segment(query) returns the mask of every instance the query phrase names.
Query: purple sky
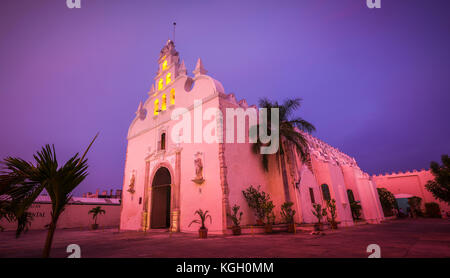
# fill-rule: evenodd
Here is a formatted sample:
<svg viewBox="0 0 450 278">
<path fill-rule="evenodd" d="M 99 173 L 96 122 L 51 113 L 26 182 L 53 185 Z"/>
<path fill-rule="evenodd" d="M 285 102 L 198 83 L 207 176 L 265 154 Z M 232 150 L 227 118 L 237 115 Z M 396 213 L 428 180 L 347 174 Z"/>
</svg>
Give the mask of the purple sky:
<svg viewBox="0 0 450 278">
<path fill-rule="evenodd" d="M 450 0 L 382 0 L 382 9 L 367 9 L 364 0 L 243 1 L 212 1 L 82 0 L 83 8 L 70 10 L 65 5 L 66 0 L 2 0 L 0 4 L 0 117 L 1 121 L 0 158 L 12 155 L 30 160 L 33 153 L 46 143 L 55 143 L 59 160 L 64 161 L 73 153 L 83 150 L 97 132 L 101 133 L 89 155 L 90 177 L 74 192 L 78 194 L 99 189 L 121 188 L 126 147 L 126 134 L 139 102 L 145 100 L 157 69 L 156 61 L 160 50 L 172 33 L 172 22 L 177 21 L 176 46 L 189 71 L 193 70 L 197 58 L 201 57 L 209 74 L 221 81 L 227 92 L 234 92 L 238 99 L 246 98 L 249 104 L 254 104 L 263 96 L 277 101 L 290 97 L 302 97 L 305 103 L 299 114 L 316 125 L 317 131 L 314 135 L 356 158 L 361 168 L 371 174 L 392 171 L 428 168 L 430 160 L 439 160 L 441 154 L 450 152 L 449 106 L 450 102 Z"/>
</svg>

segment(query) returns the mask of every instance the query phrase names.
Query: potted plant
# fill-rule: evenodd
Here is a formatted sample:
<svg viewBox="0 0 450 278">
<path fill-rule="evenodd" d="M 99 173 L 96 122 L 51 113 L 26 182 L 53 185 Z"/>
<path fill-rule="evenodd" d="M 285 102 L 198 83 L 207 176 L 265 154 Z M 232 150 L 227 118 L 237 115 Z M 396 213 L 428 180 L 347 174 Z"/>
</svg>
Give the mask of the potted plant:
<svg viewBox="0 0 450 278">
<path fill-rule="evenodd" d="M 101 209 L 101 207 L 99 206 L 96 207 L 91 209 L 88 213 L 93 215 L 94 222 L 95 223 L 91 225 L 91 228 L 94 230 L 98 229 L 97 219 L 99 214 L 104 214 L 106 213 L 105 210 Z"/>
<path fill-rule="evenodd" d="M 330 199 L 332 200 L 327 200 L 327 208 L 329 213 L 328 222 L 330 223 L 331 229 L 336 229 L 338 228 L 338 224 L 336 220 L 337 216 L 336 211 L 336 203 L 335 199 Z"/>
<path fill-rule="evenodd" d="M 286 202 L 282 204 L 281 209 L 281 215 L 284 222 L 288 224 L 288 232 L 290 233 L 294 233 L 295 231 L 295 227 L 294 216 L 296 212 L 296 211 L 292 209 L 293 204 L 294 206 L 293 202 Z"/>
<path fill-rule="evenodd" d="M 239 235 L 241 234 L 241 230 L 240 223 L 243 213 L 243 212 L 238 213 L 240 208 L 240 206 L 238 206 L 235 204 L 232 208 L 232 214 L 228 214 L 228 217 L 230 217 L 233 223 L 232 229 L 233 235 Z"/>
<path fill-rule="evenodd" d="M 265 233 L 272 233 L 273 229 L 272 230 L 272 226 L 275 221 L 275 215 L 273 212 L 274 206 L 272 201 L 266 201 L 263 206 L 265 213 L 265 214 L 267 221 L 265 224 L 264 229 L 265 227 Z"/>
<path fill-rule="evenodd" d="M 212 219 L 210 215 L 209 216 L 208 211 L 203 212 L 203 210 L 202 209 L 198 209 L 194 214 L 195 216 L 197 213 L 200 219 L 201 220 L 196 219 L 191 222 L 188 227 L 189 227 L 194 223 L 201 224 L 201 226 L 199 229 L 199 238 L 206 239 L 208 230 L 205 225 L 205 222 L 208 217 L 210 219 L 210 223 L 212 223 Z"/>
<path fill-rule="evenodd" d="M 247 202 L 248 206 L 254 210 L 256 218 L 257 218 L 257 223 L 256 224 L 261 226 L 264 225 L 264 219 L 266 215 L 265 212 L 264 208 L 264 204 L 270 199 L 269 195 L 265 193 L 266 192 L 260 190 L 260 186 L 257 187 L 259 188 L 253 188 L 255 187 L 251 186 L 244 191 L 242 191 L 242 192 Z"/>
<path fill-rule="evenodd" d="M 322 208 L 321 204 L 318 204 L 314 203 L 313 206 L 314 209 L 312 211 L 313 215 L 319 220 L 317 221 L 319 222 L 315 223 L 314 228 L 315 231 L 319 231 L 323 230 L 323 224 L 321 221 L 323 217 L 327 215 L 327 212 L 325 208 Z"/>
</svg>

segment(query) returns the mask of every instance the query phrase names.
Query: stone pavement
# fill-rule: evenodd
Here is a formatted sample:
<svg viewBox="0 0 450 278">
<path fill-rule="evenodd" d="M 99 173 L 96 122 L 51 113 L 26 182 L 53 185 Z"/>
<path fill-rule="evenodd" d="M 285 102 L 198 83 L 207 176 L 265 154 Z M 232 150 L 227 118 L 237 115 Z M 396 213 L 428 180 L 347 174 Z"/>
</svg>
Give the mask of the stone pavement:
<svg viewBox="0 0 450 278">
<path fill-rule="evenodd" d="M 248 258 L 296 257 L 328 258 L 367 257 L 366 249 L 369 244 L 378 244 L 381 248 L 381 257 L 450 257 L 450 221 L 441 219 L 405 219 L 403 220 L 393 220 L 377 225 L 361 225 L 340 229 L 336 231 L 326 231 L 326 235 L 312 235 L 304 232 L 295 234 L 281 233 L 269 235 L 251 235 L 231 236 L 213 235 L 206 239 L 198 239 L 197 234 L 179 233 L 172 234 L 159 230 L 145 233 L 141 232 L 120 232 L 116 229 L 109 229 L 93 231 L 80 229 L 56 230 L 51 257 L 67 257 L 66 248 L 69 244 L 78 244 L 81 248 L 81 256 L 85 258 L 92 257 L 154 257 L 158 258 L 191 257 Z M 46 231 L 30 231 L 17 240 L 12 232 L 0 232 L 0 257 L 40 257 L 46 236 Z"/>
</svg>

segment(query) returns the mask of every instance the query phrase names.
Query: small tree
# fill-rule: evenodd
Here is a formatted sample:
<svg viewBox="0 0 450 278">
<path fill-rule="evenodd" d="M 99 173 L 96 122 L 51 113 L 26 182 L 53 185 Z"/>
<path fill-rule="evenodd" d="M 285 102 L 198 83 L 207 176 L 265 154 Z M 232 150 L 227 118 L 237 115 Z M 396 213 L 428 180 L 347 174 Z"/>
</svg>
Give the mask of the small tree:
<svg viewBox="0 0 450 278">
<path fill-rule="evenodd" d="M 335 199 L 330 199 L 332 200 L 327 201 L 327 207 L 329 214 L 328 221 L 333 229 L 337 229 L 337 224 L 336 217 L 337 219 L 336 207 L 336 203 Z"/>
<path fill-rule="evenodd" d="M 264 208 L 265 215 L 267 222 L 267 224 L 271 224 L 271 223 L 275 222 L 275 216 L 273 212 L 274 207 L 275 207 L 272 201 L 270 200 L 269 200 L 263 204 L 263 208 Z"/>
<path fill-rule="evenodd" d="M 425 213 L 427 217 L 436 218 L 441 218 L 441 214 L 439 205 L 438 204 L 434 202 L 429 202 L 431 203 L 425 203 Z"/>
<path fill-rule="evenodd" d="M 91 209 L 88 213 L 88 214 L 92 214 L 93 216 L 95 226 L 97 223 L 97 221 L 98 215 L 103 214 L 104 214 L 107 212 L 100 207 L 102 206 L 98 206 L 96 207 Z"/>
<path fill-rule="evenodd" d="M 270 196 L 263 191 L 260 190 L 260 186 L 257 187 L 259 188 L 253 188 L 255 187 L 251 186 L 244 191 L 242 191 L 242 192 L 247 202 L 248 206 L 254 210 L 256 218 L 257 217 L 262 222 L 265 217 L 266 213 L 264 205 L 270 200 Z"/>
<path fill-rule="evenodd" d="M 381 205 L 385 216 L 392 216 L 393 214 L 392 210 L 395 208 L 398 208 L 398 206 L 394 195 L 389 191 L 385 188 L 377 188 L 378 193 L 380 200 Z"/>
<path fill-rule="evenodd" d="M 435 162 L 431 162 L 430 167 L 431 172 L 434 176 L 434 180 L 428 182 L 425 186 L 428 191 L 432 193 L 435 198 L 447 203 L 450 204 L 450 159 L 448 155 L 442 155 L 441 159 L 443 164 L 442 166 Z"/>
<path fill-rule="evenodd" d="M 294 216 L 296 212 L 296 211 L 292 209 L 292 206 L 295 204 L 292 202 L 286 202 L 282 204 L 280 213 L 282 218 L 284 222 L 290 224 L 290 223 L 294 223 Z"/>
<path fill-rule="evenodd" d="M 408 198 L 408 204 L 409 204 L 412 216 L 413 217 L 421 216 L 423 215 L 422 213 L 421 206 L 422 198 L 414 196 L 415 197 Z"/>
<path fill-rule="evenodd" d="M 361 207 L 360 201 L 356 201 L 352 200 L 354 201 L 350 201 L 350 206 L 352 214 L 352 216 L 354 220 L 358 220 L 360 219 L 362 206 Z"/>
<path fill-rule="evenodd" d="M 313 205 L 313 209 L 312 211 L 313 215 L 317 218 L 318 222 L 316 223 L 320 224 L 323 217 L 327 215 L 327 212 L 325 208 L 322 208 L 322 206 L 323 205 L 314 203 Z"/>
<path fill-rule="evenodd" d="M 243 212 L 238 213 L 240 208 L 241 207 L 235 204 L 232 208 L 232 214 L 229 214 L 228 212 L 228 218 L 229 216 L 232 221 L 234 226 L 240 226 L 240 222 L 243 214 Z"/>
</svg>

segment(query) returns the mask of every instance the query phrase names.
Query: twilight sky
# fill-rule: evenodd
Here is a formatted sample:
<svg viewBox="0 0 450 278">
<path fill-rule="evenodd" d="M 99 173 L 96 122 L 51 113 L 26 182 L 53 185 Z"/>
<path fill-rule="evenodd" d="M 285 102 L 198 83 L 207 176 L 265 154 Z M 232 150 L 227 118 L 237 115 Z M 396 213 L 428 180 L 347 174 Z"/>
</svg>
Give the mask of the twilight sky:
<svg viewBox="0 0 450 278">
<path fill-rule="evenodd" d="M 160 49 L 172 34 L 172 22 L 177 21 L 176 46 L 190 73 L 194 68 L 197 57 L 201 57 L 209 74 L 222 82 L 227 93 L 234 92 L 238 99 L 246 98 L 249 104 L 256 104 L 261 96 L 280 101 L 291 96 L 304 98 L 300 115 L 314 124 L 318 130 L 314 135 L 355 158 L 361 168 L 371 174 L 428 167 L 431 160 L 439 160 L 442 153 L 450 153 L 449 103 L 450 98 L 450 0 L 382 0 L 382 9 L 368 9 L 364 0 L 231 1 L 183 0 L 160 1 L 138 0 L 82 0 L 82 9 L 68 9 L 64 0 L 2 0 L 0 4 L 0 118 L 1 124 L 0 157 L 17 156 L 30 160 L 35 152 L 46 143 L 54 143 L 60 163 L 76 152 L 82 151 L 99 130 L 100 135 L 89 155 L 90 175 L 76 191 L 76 195 L 99 189 L 121 188 L 126 147 L 126 134 L 139 102 L 145 100 L 157 69 L 157 60 Z"/>
</svg>

